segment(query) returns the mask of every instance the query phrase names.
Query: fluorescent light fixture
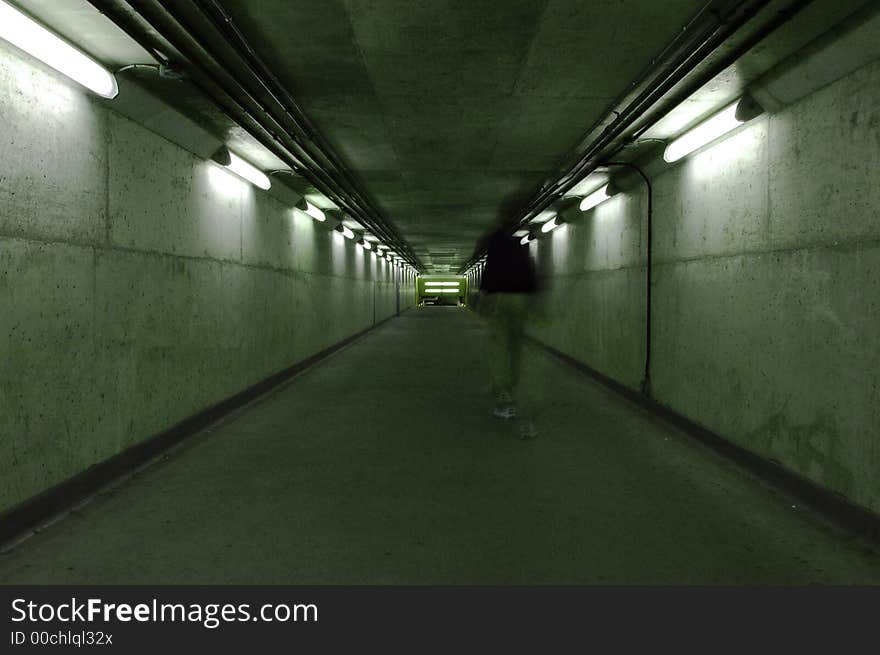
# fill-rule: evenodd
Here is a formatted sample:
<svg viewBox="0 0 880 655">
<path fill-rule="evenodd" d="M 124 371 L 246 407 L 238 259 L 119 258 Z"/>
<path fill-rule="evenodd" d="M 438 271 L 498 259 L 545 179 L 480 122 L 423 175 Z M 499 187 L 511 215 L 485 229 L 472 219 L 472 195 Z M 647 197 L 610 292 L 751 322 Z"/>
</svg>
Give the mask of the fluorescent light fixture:
<svg viewBox="0 0 880 655">
<path fill-rule="evenodd" d="M 529 234 L 529 230 L 518 230 L 512 234 L 513 237 L 517 238 L 525 236 Z"/>
<path fill-rule="evenodd" d="M 320 222 L 324 222 L 326 219 L 326 215 L 322 210 L 303 198 L 297 203 L 296 208 L 305 213 L 314 219 Z"/>
<path fill-rule="evenodd" d="M 118 93 L 118 87 L 114 76 L 106 69 L 80 50 L 71 45 L 26 15 L 5 2 L 0 0 L 0 37 L 97 94 L 108 99 L 114 98 Z"/>
<path fill-rule="evenodd" d="M 526 245 L 534 238 L 528 232 L 520 241 L 521 245 Z"/>
<path fill-rule="evenodd" d="M 364 238 L 361 242 L 362 247 L 367 250 L 371 250 L 372 246 L 368 240 L 367 242 Z"/>
<path fill-rule="evenodd" d="M 423 295 L 436 294 L 440 294 L 444 293 L 449 294 L 460 294 L 460 289 L 451 289 L 440 288 L 436 289 L 426 289 Z"/>
<path fill-rule="evenodd" d="M 353 239 L 355 235 L 353 231 L 349 228 L 343 225 L 342 228 L 341 232 L 345 238 L 349 239 Z"/>
<path fill-rule="evenodd" d="M 425 285 L 428 286 L 437 286 L 444 287 L 453 286 L 458 287 L 460 284 L 460 282 L 427 282 L 426 280 Z"/>
<path fill-rule="evenodd" d="M 264 190 L 268 190 L 271 185 L 269 178 L 262 172 L 238 156 L 234 153 L 229 151 L 230 163 L 226 165 L 226 168 L 240 177 L 250 182 L 256 186 Z"/>
<path fill-rule="evenodd" d="M 560 224 L 558 217 L 554 217 L 554 218 L 548 221 L 542 225 L 541 229 L 542 233 L 548 233 L 553 230 L 557 228 Z"/>
<path fill-rule="evenodd" d="M 583 198 L 579 206 L 580 211 L 587 211 L 595 207 L 611 197 L 608 192 L 609 185 L 605 184 L 594 192 Z"/>
<path fill-rule="evenodd" d="M 673 141 L 668 145 L 664 152 L 664 160 L 670 163 L 675 162 L 716 139 L 733 130 L 746 121 L 737 118 L 737 107 L 739 101 L 728 106 Z"/>
<path fill-rule="evenodd" d="M 529 222 L 533 224 L 539 223 L 543 223 L 553 218 L 555 214 L 553 210 L 548 210 L 543 211 L 533 218 Z"/>
<path fill-rule="evenodd" d="M 577 184 L 564 194 L 565 198 L 574 197 L 584 197 L 588 195 L 593 191 L 609 181 L 609 175 L 604 172 L 594 171 L 579 181 Z"/>
</svg>

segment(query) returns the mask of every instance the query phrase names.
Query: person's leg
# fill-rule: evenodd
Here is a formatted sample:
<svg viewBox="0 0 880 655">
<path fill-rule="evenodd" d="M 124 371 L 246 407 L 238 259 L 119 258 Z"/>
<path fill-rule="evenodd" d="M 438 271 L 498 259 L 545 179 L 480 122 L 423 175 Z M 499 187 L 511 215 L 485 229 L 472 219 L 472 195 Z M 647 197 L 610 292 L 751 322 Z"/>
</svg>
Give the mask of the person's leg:
<svg viewBox="0 0 880 655">
<path fill-rule="evenodd" d="M 517 294 L 511 298 L 509 316 L 507 321 L 512 388 L 518 400 L 523 400 L 520 396 L 520 382 L 525 333 L 525 325 L 531 303 L 531 297 L 526 294 Z M 529 439 L 537 436 L 537 428 L 533 417 L 534 407 L 526 407 L 525 415 L 519 417 L 519 436 L 524 439 Z M 528 379 L 527 384 L 534 381 Z"/>
<path fill-rule="evenodd" d="M 481 302 L 481 314 L 485 320 L 487 332 L 487 357 L 489 373 L 493 395 L 497 395 L 501 390 L 503 382 L 503 366 L 505 343 L 505 337 L 503 333 L 503 327 L 497 312 L 496 293 L 485 297 Z"/>
<path fill-rule="evenodd" d="M 521 367 L 521 360 L 525 328 L 527 297 L 523 294 L 511 294 L 509 301 L 508 314 L 506 323 L 509 354 L 511 391 L 514 395 L 519 384 Z"/>
<path fill-rule="evenodd" d="M 490 371 L 496 403 L 493 413 L 500 418 L 513 418 L 515 415 L 511 361 L 511 333 L 509 327 L 509 315 L 507 294 L 492 294 L 492 311 L 487 314 L 487 319 L 489 331 L 489 357 Z"/>
</svg>

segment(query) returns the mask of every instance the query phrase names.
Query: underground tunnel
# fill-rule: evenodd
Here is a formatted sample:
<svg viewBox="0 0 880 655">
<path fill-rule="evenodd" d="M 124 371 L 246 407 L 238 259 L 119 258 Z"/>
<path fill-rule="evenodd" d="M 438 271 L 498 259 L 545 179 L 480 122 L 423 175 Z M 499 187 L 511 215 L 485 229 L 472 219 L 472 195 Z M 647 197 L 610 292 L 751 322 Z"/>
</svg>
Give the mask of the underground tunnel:
<svg viewBox="0 0 880 655">
<path fill-rule="evenodd" d="M 0 0 L 0 585 L 875 585 L 880 583 L 880 33 L 880 4 L 864 0 L 416 0 L 57 0 Z"/>
</svg>

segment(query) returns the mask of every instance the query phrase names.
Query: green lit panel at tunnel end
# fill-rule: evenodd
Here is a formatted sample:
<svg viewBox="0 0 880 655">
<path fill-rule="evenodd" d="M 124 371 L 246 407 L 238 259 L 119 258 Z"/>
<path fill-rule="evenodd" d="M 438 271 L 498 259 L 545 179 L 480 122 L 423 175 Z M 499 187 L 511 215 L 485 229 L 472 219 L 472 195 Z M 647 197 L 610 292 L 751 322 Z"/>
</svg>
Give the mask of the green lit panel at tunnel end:
<svg viewBox="0 0 880 655">
<path fill-rule="evenodd" d="M 418 276 L 416 287 L 416 297 L 417 305 L 445 305 L 462 306 L 466 304 L 468 289 L 468 279 L 464 276 Z"/>
</svg>

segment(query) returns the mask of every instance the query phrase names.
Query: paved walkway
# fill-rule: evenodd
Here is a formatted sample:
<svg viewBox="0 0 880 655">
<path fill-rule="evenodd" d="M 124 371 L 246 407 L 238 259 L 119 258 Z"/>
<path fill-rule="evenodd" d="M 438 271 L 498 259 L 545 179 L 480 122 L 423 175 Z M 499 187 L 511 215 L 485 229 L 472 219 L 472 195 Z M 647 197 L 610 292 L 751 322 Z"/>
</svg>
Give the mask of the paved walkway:
<svg viewBox="0 0 880 655">
<path fill-rule="evenodd" d="M 539 403 L 538 440 L 520 442 L 513 427 L 490 416 L 481 324 L 461 308 L 426 307 L 405 313 L 188 443 L 185 447 L 0 557 L 0 583 L 74 584 L 241 583 L 343 584 L 720 583 L 880 583 L 880 560 L 863 542 L 830 525 L 719 456 L 650 417 L 570 367 L 536 350 L 527 356 L 528 398 Z"/>
</svg>

